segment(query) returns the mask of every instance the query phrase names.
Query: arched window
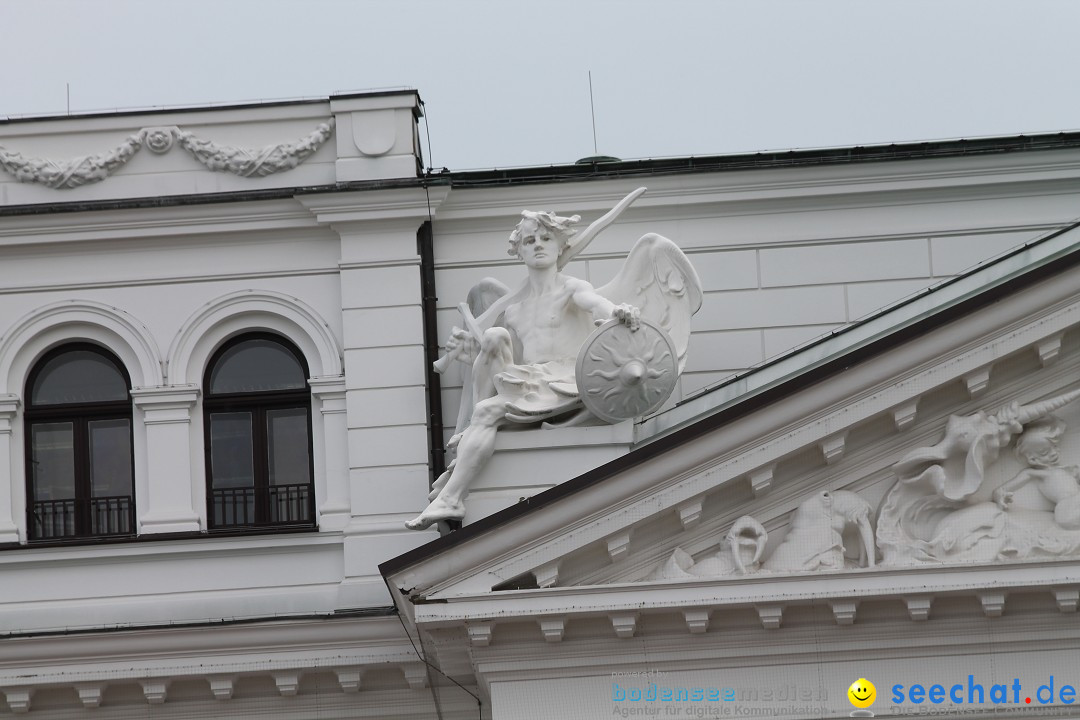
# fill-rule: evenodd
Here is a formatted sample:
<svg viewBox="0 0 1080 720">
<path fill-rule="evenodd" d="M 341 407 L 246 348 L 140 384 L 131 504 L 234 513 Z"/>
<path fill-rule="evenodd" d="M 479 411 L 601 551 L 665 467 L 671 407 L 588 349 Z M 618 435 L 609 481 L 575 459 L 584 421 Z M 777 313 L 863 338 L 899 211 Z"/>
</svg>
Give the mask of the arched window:
<svg viewBox="0 0 1080 720">
<path fill-rule="evenodd" d="M 129 376 L 115 356 L 99 346 L 80 343 L 64 345 L 46 354 L 33 368 L 27 381 L 26 440 L 29 539 L 34 540 L 130 535 L 135 533 L 135 509 L 133 484 L 132 411 Z"/>
<path fill-rule="evenodd" d="M 204 377 L 204 414 L 209 528 L 308 526 L 314 525 L 314 498 L 311 432 L 311 394 L 307 381 L 308 373 L 304 358 L 292 344 L 273 334 L 247 334 L 229 341 L 212 356 Z"/>
</svg>

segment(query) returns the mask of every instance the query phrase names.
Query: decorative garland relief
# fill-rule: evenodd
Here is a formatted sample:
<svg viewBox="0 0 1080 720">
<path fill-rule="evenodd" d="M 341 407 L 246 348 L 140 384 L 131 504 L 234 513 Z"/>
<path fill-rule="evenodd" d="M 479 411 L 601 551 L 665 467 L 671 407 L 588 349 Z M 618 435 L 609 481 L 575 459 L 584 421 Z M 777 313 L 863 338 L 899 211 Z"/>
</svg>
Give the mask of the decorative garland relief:
<svg viewBox="0 0 1080 720">
<path fill-rule="evenodd" d="M 210 170 L 230 173 L 243 177 L 261 177 L 295 168 L 319 149 L 332 136 L 335 119 L 331 118 L 326 122 L 320 123 L 313 132 L 295 142 L 268 145 L 260 149 L 249 149 L 219 144 L 198 138 L 192 133 L 176 127 L 160 127 L 144 128 L 129 136 L 118 146 L 107 152 L 61 161 L 38 158 L 24 158 L 19 152 L 11 152 L 0 145 L 0 167 L 21 182 L 37 183 L 53 189 L 68 189 L 102 181 L 128 162 L 144 145 L 154 154 L 164 154 L 177 144 Z"/>
</svg>

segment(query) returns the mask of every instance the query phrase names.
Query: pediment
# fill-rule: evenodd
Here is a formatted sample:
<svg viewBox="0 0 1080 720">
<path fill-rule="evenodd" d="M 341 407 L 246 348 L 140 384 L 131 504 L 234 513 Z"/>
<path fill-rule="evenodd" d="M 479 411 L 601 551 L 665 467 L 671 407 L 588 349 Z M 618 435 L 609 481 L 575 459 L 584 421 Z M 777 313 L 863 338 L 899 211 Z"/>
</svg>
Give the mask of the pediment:
<svg viewBox="0 0 1080 720">
<path fill-rule="evenodd" d="M 961 549 L 914 559 L 881 547 L 878 527 L 903 478 L 933 484 L 930 457 L 954 440 L 956 418 L 990 418 L 1006 426 L 1011 403 L 1030 408 L 1080 388 L 1080 294 L 1067 276 L 1057 275 L 1011 293 L 1008 300 L 964 314 L 825 378 L 743 409 L 736 403 L 723 423 L 703 417 L 694 431 L 657 438 L 614 462 L 532 501 L 531 505 L 479 525 L 457 541 L 450 535 L 428 559 L 402 563 L 385 573 L 404 598 L 447 620 L 502 614 L 569 613 L 669 606 L 753 605 L 761 613 L 793 599 L 830 598 L 838 621 L 863 597 L 911 597 L 915 614 L 928 593 L 974 592 L 989 614 L 998 604 L 993 588 L 1044 586 L 1067 606 L 1080 582 L 1080 530 L 1057 517 L 1040 479 L 1016 488 L 1007 512 L 996 506 L 991 493 L 1030 465 L 1014 453 L 1018 432 L 1005 432 L 1007 444 L 972 461 L 968 449 L 937 463 L 980 464 L 977 487 L 947 508 L 929 507 L 939 516 L 962 512 L 946 525 L 914 528 L 929 542 Z M 1065 428 L 1055 441 L 1061 457 L 1053 463 L 1059 489 L 1080 462 L 1080 397 L 1052 410 Z M 762 536 L 761 569 L 742 572 L 732 566 L 727 536 L 734 525 L 748 541 L 742 563 L 749 566 L 758 536 Z M 875 568 L 859 555 L 864 538 L 858 517 L 866 517 L 873 528 Z M 1026 514 L 1012 537 L 1000 524 Z M 681 572 L 663 572 L 679 551 Z M 958 536 L 953 542 L 936 537 L 952 527 Z"/>
</svg>

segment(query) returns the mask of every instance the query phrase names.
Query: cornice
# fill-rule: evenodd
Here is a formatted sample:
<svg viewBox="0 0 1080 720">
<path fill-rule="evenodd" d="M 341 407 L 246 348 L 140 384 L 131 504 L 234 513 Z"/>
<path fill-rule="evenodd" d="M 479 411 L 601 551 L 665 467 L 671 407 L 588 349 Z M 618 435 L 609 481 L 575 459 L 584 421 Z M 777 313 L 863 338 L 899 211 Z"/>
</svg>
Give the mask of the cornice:
<svg viewBox="0 0 1080 720">
<path fill-rule="evenodd" d="M 681 219 L 694 214 L 694 207 L 707 205 L 727 213 L 770 212 L 794 204 L 818 207 L 854 207 L 948 201 L 968 195 L 982 197 L 1039 195 L 1076 192 L 1080 187 L 1080 150 L 1064 150 L 1060 152 L 947 158 L 813 167 L 797 166 L 724 172 L 678 173 L 648 177 L 649 190 L 627 214 L 627 220 L 646 209 L 654 213 L 665 207 L 675 206 Z M 529 204 L 602 212 L 643 181 L 640 176 L 621 178 L 582 178 L 581 182 L 479 187 L 457 187 L 436 216 L 437 221 L 475 220 L 495 216 L 515 215 L 520 208 Z"/>
<path fill-rule="evenodd" d="M 124 239 L 171 236 L 295 230 L 312 230 L 318 227 L 309 214 L 292 198 L 228 204 L 200 204 L 164 207 L 90 211 L 78 213 L 43 214 L 6 217 L 0 225 L 0 247 L 102 240 L 112 241 Z"/>
<path fill-rule="evenodd" d="M 857 604 L 862 601 L 964 595 L 978 597 L 987 616 L 1001 615 L 1000 607 L 995 609 L 989 599 L 999 595 L 1003 604 L 1009 593 L 1043 591 L 1062 597 L 1080 587 L 1080 563 L 1073 560 L 986 565 L 959 564 L 895 568 L 879 567 L 848 571 L 776 575 L 758 574 L 731 579 L 701 578 L 587 586 L 578 586 L 441 595 L 436 602 L 419 602 L 413 610 L 417 626 L 436 626 L 466 622 L 497 621 L 558 615 L 578 616 L 633 611 L 667 610 L 698 607 L 714 610 L 745 608 L 781 608 L 790 605 L 815 604 L 835 604 L 845 601 Z M 1075 611 L 1076 604 L 1061 608 L 1063 612 Z"/>
<path fill-rule="evenodd" d="M 327 654 L 340 654 L 344 650 L 366 649 L 370 655 L 407 660 L 405 651 L 409 646 L 398 620 L 393 617 L 339 618 L 324 616 L 315 618 L 285 619 L 263 622 L 229 623 L 221 622 L 163 628 L 129 628 L 123 630 L 6 638 L 0 645 L 0 668 L 37 667 L 63 659 L 65 665 L 80 663 L 136 662 L 141 658 L 153 658 L 160 661 L 189 658 L 195 652 L 223 657 L 256 654 L 272 650 L 277 653 L 318 651 Z"/>
<path fill-rule="evenodd" d="M 322 195 L 303 195 L 296 198 L 316 219 L 319 223 L 347 229 L 354 223 L 373 223 L 390 224 L 427 219 L 429 212 L 435 212 L 451 191 L 445 186 L 388 189 L 359 192 L 340 192 Z"/>
<path fill-rule="evenodd" d="M 295 535 L 244 537 L 226 537 L 209 535 L 188 539 L 146 540 L 141 542 L 94 546 L 28 547 L 8 550 L 0 554 L 0 568 L 36 566 L 44 570 L 61 568 L 70 565 L 107 565 L 144 559 L 185 559 L 194 561 L 213 556 L 234 557 L 246 555 L 275 554 L 286 548 L 292 552 L 314 553 L 342 545 L 342 536 L 338 533 L 311 532 L 304 535 L 304 542 L 299 543 Z"/>
</svg>

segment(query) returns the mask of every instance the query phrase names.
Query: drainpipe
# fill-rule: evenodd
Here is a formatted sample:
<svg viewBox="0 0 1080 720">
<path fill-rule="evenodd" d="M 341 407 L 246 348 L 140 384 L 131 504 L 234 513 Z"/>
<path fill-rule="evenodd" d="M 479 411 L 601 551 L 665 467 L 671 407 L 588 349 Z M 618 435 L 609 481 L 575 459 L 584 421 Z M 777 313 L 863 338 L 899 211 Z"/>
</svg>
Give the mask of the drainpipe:
<svg viewBox="0 0 1080 720">
<path fill-rule="evenodd" d="M 442 409 L 440 376 L 433 370 L 433 363 L 439 357 L 440 345 L 437 332 L 436 307 L 437 298 L 435 284 L 432 223 L 429 219 L 422 224 L 417 233 L 417 250 L 420 260 L 422 295 L 421 305 L 424 342 L 424 356 L 426 376 L 426 394 L 430 477 L 430 484 L 445 470 L 445 453 L 443 439 Z"/>
</svg>

